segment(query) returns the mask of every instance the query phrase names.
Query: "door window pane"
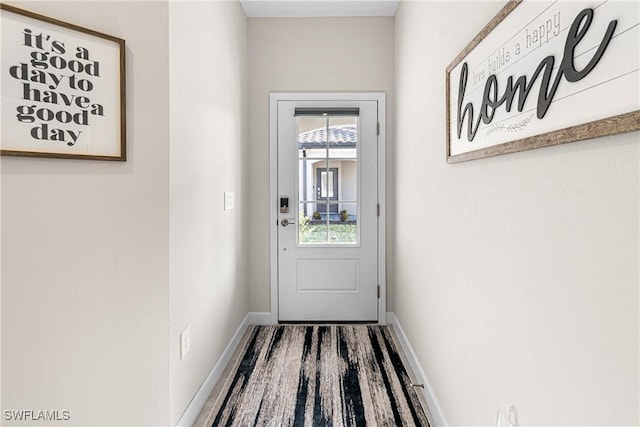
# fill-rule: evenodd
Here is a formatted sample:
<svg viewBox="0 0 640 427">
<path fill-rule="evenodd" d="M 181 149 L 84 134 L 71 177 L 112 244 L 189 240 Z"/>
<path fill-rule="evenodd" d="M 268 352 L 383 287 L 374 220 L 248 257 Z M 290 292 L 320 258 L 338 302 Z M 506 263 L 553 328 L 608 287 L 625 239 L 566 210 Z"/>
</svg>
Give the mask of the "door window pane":
<svg viewBox="0 0 640 427">
<path fill-rule="evenodd" d="M 300 203 L 299 213 L 298 242 L 300 244 L 317 243 L 328 243 L 328 227 L 326 219 L 326 215 L 321 214 L 316 203 Z"/>
<path fill-rule="evenodd" d="M 332 216 L 329 226 L 329 240 L 333 243 L 357 243 L 357 205 L 354 203 L 343 203 L 338 205 L 338 214 Z"/>
<path fill-rule="evenodd" d="M 296 116 L 298 163 L 298 185 L 299 223 L 298 244 L 325 243 L 323 244 L 358 244 L 358 222 L 356 217 L 358 206 L 358 117 L 354 116 Z"/>
<path fill-rule="evenodd" d="M 340 153 L 348 153 L 353 152 L 355 155 L 355 150 L 358 141 L 357 124 L 357 117 L 331 117 L 328 119 L 329 137 L 329 147 L 336 156 L 340 156 Z"/>
<path fill-rule="evenodd" d="M 315 189 L 316 189 L 316 171 L 319 169 L 326 169 L 326 160 L 321 160 L 299 159 L 298 162 L 298 197 L 300 202 L 305 202 L 317 200 Z"/>
<path fill-rule="evenodd" d="M 328 123 L 326 117 L 319 116 L 315 117 L 302 116 L 296 118 L 297 130 L 297 136 L 298 154 L 300 159 L 327 159 L 327 138 L 326 129 Z"/>
</svg>

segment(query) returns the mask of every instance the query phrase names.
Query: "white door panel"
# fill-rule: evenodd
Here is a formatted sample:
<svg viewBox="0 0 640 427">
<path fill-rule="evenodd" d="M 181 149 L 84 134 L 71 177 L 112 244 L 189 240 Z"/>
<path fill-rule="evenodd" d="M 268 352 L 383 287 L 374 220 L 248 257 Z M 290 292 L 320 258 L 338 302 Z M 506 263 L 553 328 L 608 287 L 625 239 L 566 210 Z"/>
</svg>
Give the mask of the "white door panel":
<svg viewBox="0 0 640 427">
<path fill-rule="evenodd" d="M 378 101 L 280 101 L 277 105 L 277 138 L 278 144 L 277 185 L 278 197 L 288 199 L 288 212 L 280 211 L 278 215 L 278 274 L 278 316 L 280 321 L 378 321 L 378 192 L 377 123 Z"/>
</svg>

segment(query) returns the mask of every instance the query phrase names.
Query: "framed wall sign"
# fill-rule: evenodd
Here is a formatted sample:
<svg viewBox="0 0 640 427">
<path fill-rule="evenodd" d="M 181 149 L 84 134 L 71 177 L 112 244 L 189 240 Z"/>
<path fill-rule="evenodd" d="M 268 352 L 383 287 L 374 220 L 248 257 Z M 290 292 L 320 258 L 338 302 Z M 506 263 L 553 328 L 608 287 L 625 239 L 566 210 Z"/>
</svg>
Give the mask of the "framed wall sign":
<svg viewBox="0 0 640 427">
<path fill-rule="evenodd" d="M 0 68 L 1 78 L 1 155 L 110 160 L 126 161 L 125 60 L 124 40 L 0 3 L 1 33 Z"/>
<path fill-rule="evenodd" d="M 548 2 L 511 0 L 454 60 L 446 69 L 447 162 L 452 163 L 636 130 L 640 129 L 640 1 L 562 1 Z"/>
</svg>

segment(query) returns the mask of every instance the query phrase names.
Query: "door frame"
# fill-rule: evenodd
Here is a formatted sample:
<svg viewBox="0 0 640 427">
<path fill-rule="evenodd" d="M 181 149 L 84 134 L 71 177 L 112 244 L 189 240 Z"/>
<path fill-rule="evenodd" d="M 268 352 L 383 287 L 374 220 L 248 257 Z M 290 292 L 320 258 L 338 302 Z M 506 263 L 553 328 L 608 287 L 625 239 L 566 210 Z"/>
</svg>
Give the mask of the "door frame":
<svg viewBox="0 0 640 427">
<path fill-rule="evenodd" d="M 378 284 L 380 288 L 380 293 L 378 301 L 378 324 L 387 325 L 386 316 L 386 207 L 385 191 L 386 131 L 386 109 L 384 92 L 351 92 L 347 93 L 309 92 L 271 92 L 270 97 L 270 127 L 269 131 L 270 171 L 269 181 L 270 185 L 269 197 L 270 219 L 270 287 L 271 311 L 270 315 L 272 324 L 278 324 L 278 213 L 279 206 L 277 189 L 278 179 L 278 102 L 283 101 L 377 101 L 378 107 L 378 123 L 379 127 L 377 149 L 377 181 L 379 212 L 378 221 L 378 247 L 377 251 L 378 275 Z"/>
</svg>

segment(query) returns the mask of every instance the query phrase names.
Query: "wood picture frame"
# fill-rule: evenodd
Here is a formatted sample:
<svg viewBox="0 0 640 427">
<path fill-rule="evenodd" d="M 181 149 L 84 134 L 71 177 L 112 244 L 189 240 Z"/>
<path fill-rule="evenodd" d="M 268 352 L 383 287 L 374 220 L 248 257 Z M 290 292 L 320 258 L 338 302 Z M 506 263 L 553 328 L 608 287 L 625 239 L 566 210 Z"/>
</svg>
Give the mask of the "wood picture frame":
<svg viewBox="0 0 640 427">
<path fill-rule="evenodd" d="M 0 2 L 2 47 L 0 54 L 2 113 L 1 117 L 2 131 L 0 143 L 2 156 L 9 156 L 126 161 L 126 92 L 125 69 L 125 40 L 96 31 L 4 4 Z"/>
<path fill-rule="evenodd" d="M 446 68 L 446 162 L 453 163 L 626 132 L 640 130 L 640 72 L 638 68 L 640 2 L 605 2 L 583 1 L 561 2 L 539 2 L 523 0 L 510 0 Z"/>
</svg>

